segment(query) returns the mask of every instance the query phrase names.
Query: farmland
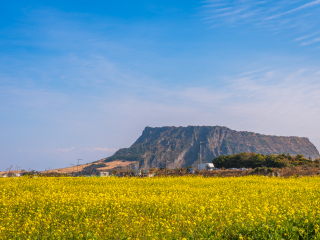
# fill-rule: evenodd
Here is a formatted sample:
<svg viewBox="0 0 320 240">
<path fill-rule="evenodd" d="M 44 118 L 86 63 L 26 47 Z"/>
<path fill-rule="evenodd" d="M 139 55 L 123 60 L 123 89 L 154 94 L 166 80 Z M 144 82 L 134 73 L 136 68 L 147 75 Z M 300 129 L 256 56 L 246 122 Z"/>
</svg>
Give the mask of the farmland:
<svg viewBox="0 0 320 240">
<path fill-rule="evenodd" d="M 73 178 L 69 177 L 61 178 L 46 177 L 32 178 L 25 177 L 19 178 L 0 178 L 0 239 L 7 239 L 283 239 L 319 239 L 320 213 L 320 177 L 282 178 L 267 178 L 262 176 L 232 177 L 228 178 L 214 177 L 209 178 L 201 177 L 184 177 L 138 178 L 119 178 L 113 177 L 105 178 L 93 177 L 89 178 L 81 177 Z"/>
</svg>

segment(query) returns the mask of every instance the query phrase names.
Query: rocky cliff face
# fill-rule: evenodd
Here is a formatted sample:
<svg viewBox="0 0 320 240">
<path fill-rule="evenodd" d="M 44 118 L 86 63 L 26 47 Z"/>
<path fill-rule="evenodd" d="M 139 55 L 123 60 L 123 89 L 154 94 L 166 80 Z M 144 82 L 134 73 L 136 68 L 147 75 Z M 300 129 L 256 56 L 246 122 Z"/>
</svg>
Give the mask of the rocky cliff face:
<svg viewBox="0 0 320 240">
<path fill-rule="evenodd" d="M 264 154 L 275 154 L 279 153 L 300 154 L 308 156 L 319 155 L 319 153 L 315 146 L 310 142 L 308 138 L 292 137 L 271 136 L 248 132 L 235 131 L 226 127 L 214 126 L 190 126 L 186 127 L 162 127 L 156 128 L 146 127 L 141 135 L 138 139 L 130 148 L 120 149 L 112 156 L 106 159 L 106 161 L 121 160 L 139 161 L 139 168 L 162 167 L 175 168 L 185 167 L 193 164 L 198 161 L 200 150 L 202 162 L 211 162 L 213 158 L 222 155 L 228 155 L 243 152 L 252 152 Z"/>
</svg>

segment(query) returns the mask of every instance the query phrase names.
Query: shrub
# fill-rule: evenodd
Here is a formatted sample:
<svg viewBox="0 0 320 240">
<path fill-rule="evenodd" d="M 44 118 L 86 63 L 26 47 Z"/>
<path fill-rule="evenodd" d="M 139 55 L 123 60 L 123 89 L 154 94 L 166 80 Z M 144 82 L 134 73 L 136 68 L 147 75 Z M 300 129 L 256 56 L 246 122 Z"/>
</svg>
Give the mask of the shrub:
<svg viewBox="0 0 320 240">
<path fill-rule="evenodd" d="M 243 152 L 245 153 L 240 153 L 232 155 L 228 155 L 226 156 L 222 155 L 213 159 L 212 161 L 217 168 L 223 168 L 221 167 L 228 168 L 253 168 L 264 167 L 266 171 L 268 167 L 269 168 L 279 168 L 297 166 L 305 165 L 305 166 L 318 164 L 320 167 L 320 159 L 314 162 L 312 160 L 304 158 L 303 155 L 298 155 L 294 157 L 289 154 L 281 154 L 275 155 L 273 154 L 267 155 L 255 153 L 247 153 Z"/>
</svg>

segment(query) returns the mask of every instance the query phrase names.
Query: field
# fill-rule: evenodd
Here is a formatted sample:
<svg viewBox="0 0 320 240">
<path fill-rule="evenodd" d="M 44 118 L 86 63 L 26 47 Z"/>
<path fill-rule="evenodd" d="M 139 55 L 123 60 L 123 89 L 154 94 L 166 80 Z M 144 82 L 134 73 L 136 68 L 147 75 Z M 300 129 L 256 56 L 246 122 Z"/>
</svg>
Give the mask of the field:
<svg viewBox="0 0 320 240">
<path fill-rule="evenodd" d="M 97 177 L 85 178 L 52 178 L 48 177 L 30 178 L 0 178 L 0 239 L 182 239 L 320 239 L 319 227 L 320 223 L 320 177 L 284 178 L 268 178 L 260 176 L 226 178 L 182 177 L 150 178 L 101 178 Z"/>
</svg>

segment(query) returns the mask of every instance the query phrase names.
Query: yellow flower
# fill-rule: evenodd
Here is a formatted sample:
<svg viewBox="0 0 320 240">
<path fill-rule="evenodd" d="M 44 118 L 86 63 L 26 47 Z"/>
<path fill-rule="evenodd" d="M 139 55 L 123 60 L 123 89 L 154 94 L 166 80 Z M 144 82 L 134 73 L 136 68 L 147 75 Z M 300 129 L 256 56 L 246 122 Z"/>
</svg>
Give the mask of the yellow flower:
<svg viewBox="0 0 320 240">
<path fill-rule="evenodd" d="M 285 226 L 292 225 L 291 231 L 297 233 L 303 233 L 307 223 L 308 230 L 318 233 L 317 216 L 319 214 L 320 184 L 319 178 L 263 178 L 255 176 L 234 178 L 173 177 L 161 178 L 44 178 L 20 178 L 15 180 L 8 178 L 0 178 L 0 237 L 7 240 L 14 231 L 17 239 L 33 239 L 42 237 L 44 239 L 70 239 L 91 238 L 103 239 L 107 236 L 116 239 L 161 239 L 174 235 L 178 239 L 191 239 L 195 237 L 204 239 L 214 236 L 221 238 L 226 237 L 225 233 L 229 231 L 243 239 L 252 239 L 254 231 L 259 231 L 263 234 L 270 229 L 281 234 Z M 239 235 L 245 231 L 247 235 Z"/>
</svg>

